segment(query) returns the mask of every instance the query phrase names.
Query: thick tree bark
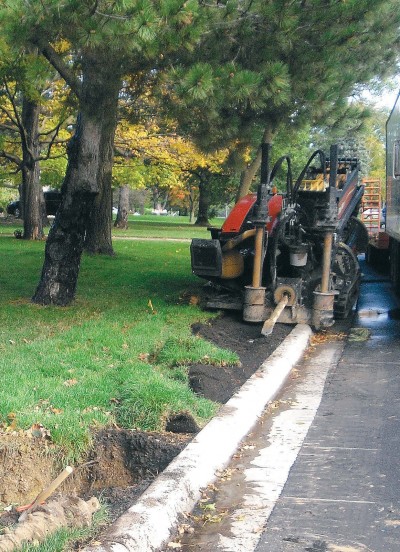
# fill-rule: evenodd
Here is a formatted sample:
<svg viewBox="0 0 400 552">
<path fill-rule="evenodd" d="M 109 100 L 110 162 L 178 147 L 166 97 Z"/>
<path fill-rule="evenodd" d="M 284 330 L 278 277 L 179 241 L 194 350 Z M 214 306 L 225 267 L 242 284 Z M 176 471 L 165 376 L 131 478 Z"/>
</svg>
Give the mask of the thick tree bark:
<svg viewBox="0 0 400 552">
<path fill-rule="evenodd" d="M 69 145 L 68 152 L 68 165 L 62 189 L 62 201 L 46 243 L 44 263 L 40 282 L 32 300 L 37 303 L 43 304 L 68 305 L 74 299 L 89 215 L 93 207 L 94 200 L 101 190 L 104 181 L 104 174 L 110 172 L 108 165 L 104 168 L 103 154 L 111 142 L 110 136 L 106 136 L 106 129 L 115 128 L 115 121 L 109 125 L 110 101 L 113 107 L 117 102 L 119 84 L 114 74 L 106 73 L 110 64 L 86 54 L 82 64 L 82 91 L 80 95 L 80 111 L 77 121 L 76 132 Z M 117 108 L 113 108 L 111 113 L 115 114 Z M 108 210 L 111 219 L 111 205 Z"/>
<path fill-rule="evenodd" d="M 236 197 L 236 202 L 242 197 L 248 194 L 255 177 L 260 168 L 261 164 L 262 157 L 261 150 L 261 144 L 257 151 L 256 156 L 246 169 L 241 173 L 240 185 Z M 262 143 L 272 143 L 274 132 L 272 128 L 268 127 L 263 134 Z"/>
<path fill-rule="evenodd" d="M 122 229 L 128 228 L 128 223 L 129 201 L 129 195 L 130 189 L 127 185 L 119 187 L 119 193 L 118 210 L 115 222 L 114 223 L 114 227 Z"/>
<path fill-rule="evenodd" d="M 208 182 L 206 178 L 202 175 L 199 185 L 199 200 L 198 213 L 195 225 L 200 226 L 209 226 L 208 212 L 210 204 L 209 189 Z"/>
<path fill-rule="evenodd" d="M 94 199 L 93 206 L 88 216 L 85 241 L 84 246 L 86 252 L 90 254 L 97 254 L 114 255 L 111 230 L 112 226 L 112 202 L 111 175 L 110 180 L 99 178 L 99 192 Z"/>
<path fill-rule="evenodd" d="M 113 76 L 109 75 L 110 82 L 106 83 L 107 91 L 107 95 L 104 99 L 102 110 L 102 119 L 98 170 L 97 177 L 99 192 L 95 198 L 88 220 L 84 247 L 87 252 L 91 254 L 97 254 L 114 255 L 111 230 L 112 226 L 112 171 L 114 156 L 114 144 L 115 132 L 117 121 L 118 97 L 120 86 L 120 81 Z"/>
<path fill-rule="evenodd" d="M 38 132 L 40 107 L 36 101 L 32 101 L 24 97 L 23 100 L 21 121 L 23 133 L 22 140 L 22 151 L 23 155 L 22 168 L 22 181 L 21 200 L 24 226 L 23 235 L 23 239 L 29 240 L 36 239 L 43 239 L 44 235 L 43 228 L 43 196 L 40 183 L 40 175 L 38 158 L 40 154 L 40 148 Z"/>
</svg>

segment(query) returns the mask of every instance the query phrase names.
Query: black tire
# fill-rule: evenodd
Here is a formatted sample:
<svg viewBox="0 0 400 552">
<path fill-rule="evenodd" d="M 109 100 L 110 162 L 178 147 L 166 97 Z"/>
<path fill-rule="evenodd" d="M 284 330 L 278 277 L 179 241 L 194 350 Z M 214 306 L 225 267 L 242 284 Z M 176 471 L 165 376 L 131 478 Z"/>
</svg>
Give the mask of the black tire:
<svg viewBox="0 0 400 552">
<path fill-rule="evenodd" d="M 390 278 L 394 288 L 397 294 L 400 294 L 400 243 L 394 239 L 390 237 L 390 244 L 389 248 L 390 254 Z"/>
</svg>

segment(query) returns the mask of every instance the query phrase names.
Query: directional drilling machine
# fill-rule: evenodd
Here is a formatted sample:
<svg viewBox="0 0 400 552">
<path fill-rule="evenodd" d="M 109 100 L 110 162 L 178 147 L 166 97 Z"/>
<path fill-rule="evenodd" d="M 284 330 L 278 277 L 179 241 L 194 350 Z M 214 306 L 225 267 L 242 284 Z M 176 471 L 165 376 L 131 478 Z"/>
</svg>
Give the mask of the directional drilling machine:
<svg viewBox="0 0 400 552">
<path fill-rule="evenodd" d="M 267 336 L 271 332 L 276 321 L 289 324 L 310 323 L 316 330 L 331 326 L 335 320 L 349 315 L 358 297 L 361 277 L 357 254 L 364 251 L 368 242 L 368 232 L 357 216 L 364 189 L 358 180 L 358 160 L 353 158 L 338 158 L 338 146 L 331 146 L 329 160 L 320 149 L 314 152 L 295 182 L 292 178 L 291 163 L 289 156 L 280 157 L 270 171 L 271 145 L 262 144 L 261 180 L 256 194 L 250 194 L 240 199 L 230 213 L 221 228 L 210 228 L 212 239 L 193 239 L 191 245 L 191 260 L 193 273 L 209 281 L 206 306 L 210 308 L 242 310 L 244 320 L 250 322 L 264 322 L 262 333 Z M 274 181 L 286 168 L 286 191 L 278 194 Z"/>
</svg>

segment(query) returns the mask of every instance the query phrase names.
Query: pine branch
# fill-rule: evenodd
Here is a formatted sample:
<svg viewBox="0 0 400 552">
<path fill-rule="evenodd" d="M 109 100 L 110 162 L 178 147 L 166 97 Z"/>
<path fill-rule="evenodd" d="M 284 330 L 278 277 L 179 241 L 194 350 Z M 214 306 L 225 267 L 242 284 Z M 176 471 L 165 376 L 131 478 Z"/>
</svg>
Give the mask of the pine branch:
<svg viewBox="0 0 400 552">
<path fill-rule="evenodd" d="M 62 58 L 51 45 L 50 43 L 41 43 L 39 39 L 37 41 L 37 45 L 43 55 L 49 62 L 58 72 L 78 98 L 79 100 L 81 97 L 81 83 L 76 77 L 73 71 L 71 71 Z"/>
</svg>

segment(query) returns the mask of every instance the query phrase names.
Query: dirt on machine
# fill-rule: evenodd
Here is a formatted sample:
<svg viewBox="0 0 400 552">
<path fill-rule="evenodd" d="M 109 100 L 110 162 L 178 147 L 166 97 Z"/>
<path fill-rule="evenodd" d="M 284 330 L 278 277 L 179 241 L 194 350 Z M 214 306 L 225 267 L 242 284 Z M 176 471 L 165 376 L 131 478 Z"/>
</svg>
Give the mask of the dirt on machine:
<svg viewBox="0 0 400 552">
<path fill-rule="evenodd" d="M 206 280 L 206 308 L 242 310 L 244 322 L 263 322 L 262 334 L 269 335 L 276 322 L 289 324 L 308 323 L 318 330 L 330 327 L 336 319 L 347 318 L 358 298 L 361 276 L 357 255 L 365 251 L 368 244 L 368 230 L 358 218 L 364 187 L 359 180 L 359 164 L 357 158 L 340 158 L 337 145 L 331 146 L 328 159 L 322 150 L 314 151 L 295 182 L 292 176 L 290 156 L 283 156 L 270 168 L 271 144 L 262 144 L 261 180 L 256 193 L 241 198 L 231 211 L 221 228 L 210 228 L 211 239 L 193 239 L 191 245 L 191 261 L 193 273 Z M 278 193 L 275 180 L 282 177 L 285 173 L 286 191 Z"/>
</svg>

